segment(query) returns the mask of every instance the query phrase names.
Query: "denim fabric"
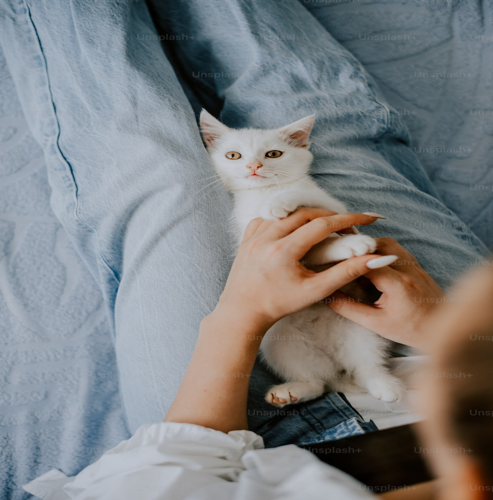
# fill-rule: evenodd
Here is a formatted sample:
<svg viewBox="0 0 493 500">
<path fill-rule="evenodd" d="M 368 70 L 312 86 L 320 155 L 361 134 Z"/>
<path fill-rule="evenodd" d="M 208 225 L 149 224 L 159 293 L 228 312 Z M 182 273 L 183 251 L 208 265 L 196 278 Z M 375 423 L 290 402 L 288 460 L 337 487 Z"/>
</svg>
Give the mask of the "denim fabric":
<svg viewBox="0 0 493 500">
<path fill-rule="evenodd" d="M 160 421 L 174 397 L 193 350 L 201 318 L 212 310 L 222 289 L 232 260 L 232 243 L 226 228 L 231 206 L 229 195 L 216 184 L 208 184 L 214 173 L 199 134 L 189 96 L 196 108 L 205 104 L 231 126 L 274 127 L 316 112 L 312 151 L 315 156 L 312 173 L 319 184 L 355 210 L 380 212 L 390 218 L 364 231 L 374 236 L 392 235 L 408 248 L 444 288 L 487 251 L 479 240 L 436 198 L 435 191 L 408 144 L 407 132 L 399 116 L 386 103 L 373 82 L 355 58 L 342 48 L 298 1 L 248 0 L 154 2 L 152 8 L 158 28 L 170 36 L 159 36 L 144 1 L 4 0 L 1 9 L 0 39 L 24 109 L 34 135 L 44 150 L 52 191 L 51 206 L 103 291 L 114 334 L 121 392 L 130 430 L 134 432 L 142 423 Z M 358 432 L 350 406 L 342 416 L 334 394 L 304 405 L 309 415 L 321 414 L 320 427 L 305 424 L 307 419 L 296 419 L 296 425 L 287 425 L 268 414 L 262 417 L 263 395 L 273 377 L 258 363 L 253 374 L 249 409 L 260 410 L 250 427 L 268 434 L 269 424 L 278 428 L 276 445 L 293 442 L 305 435 L 317 440 L 337 425 L 338 432 Z M 164 37 L 166 56 L 159 39 Z"/>
<path fill-rule="evenodd" d="M 351 405 L 342 393 L 331 392 L 311 401 L 292 406 L 288 406 L 278 410 L 269 405 L 260 410 L 257 406 L 248 410 L 249 423 L 256 427 L 256 432 L 262 435 L 266 447 L 277 447 L 286 443 L 286 435 L 292 444 L 303 445 L 339 439 L 377 430 L 376 425 L 371 421 L 365 422 L 363 418 Z"/>
<path fill-rule="evenodd" d="M 375 79 L 388 102 L 399 114 L 410 130 L 411 146 L 433 183 L 440 197 L 489 248 L 493 248 L 493 205 L 492 201 L 493 179 L 492 157 L 490 153 L 493 130 L 493 93 L 490 86 L 493 76 L 493 1 L 472 0 L 464 1 L 376 0 L 299 0 L 325 28 L 337 40 L 355 56 Z"/>
</svg>

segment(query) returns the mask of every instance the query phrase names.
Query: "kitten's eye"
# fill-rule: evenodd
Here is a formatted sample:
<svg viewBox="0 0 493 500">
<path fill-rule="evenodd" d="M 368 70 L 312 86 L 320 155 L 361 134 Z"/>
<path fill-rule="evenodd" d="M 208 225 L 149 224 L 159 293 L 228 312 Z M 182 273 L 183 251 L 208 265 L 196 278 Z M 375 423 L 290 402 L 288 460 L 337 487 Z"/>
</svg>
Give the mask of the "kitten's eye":
<svg viewBox="0 0 493 500">
<path fill-rule="evenodd" d="M 268 151 L 265 155 L 266 158 L 277 158 L 281 156 L 282 156 L 283 152 L 278 150 L 271 150 L 273 151 Z"/>
<path fill-rule="evenodd" d="M 236 160 L 241 158 L 241 154 L 237 152 L 233 151 L 229 151 L 231 152 L 226 153 L 225 157 L 231 160 Z"/>
</svg>

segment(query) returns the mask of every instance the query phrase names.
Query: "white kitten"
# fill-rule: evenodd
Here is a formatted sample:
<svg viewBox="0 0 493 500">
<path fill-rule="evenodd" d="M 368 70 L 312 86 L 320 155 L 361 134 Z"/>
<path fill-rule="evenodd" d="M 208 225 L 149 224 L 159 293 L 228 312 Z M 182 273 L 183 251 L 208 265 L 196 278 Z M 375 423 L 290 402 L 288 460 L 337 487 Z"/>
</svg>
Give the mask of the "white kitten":
<svg viewBox="0 0 493 500">
<path fill-rule="evenodd" d="M 267 333 L 261 343 L 261 352 L 265 361 L 286 383 L 270 388 L 266 395 L 267 402 L 280 406 L 310 400 L 321 395 L 327 390 L 344 390 L 354 384 L 369 391 L 374 397 L 389 402 L 396 401 L 403 395 L 403 384 L 389 372 L 386 365 L 387 340 L 335 313 L 324 304 L 319 303 L 279 320 Z M 199 118 L 203 138 L 213 163 L 223 183 L 234 195 L 233 225 L 239 242 L 248 223 L 256 217 L 275 220 L 285 217 L 300 206 L 322 208 L 341 213 L 347 212 L 345 206 L 317 186 L 308 173 L 313 156 L 309 150 L 309 137 L 315 116 L 309 116 L 280 129 L 269 130 L 249 129 L 230 129 L 204 110 Z M 376 244 L 373 238 L 359 234 L 342 236 L 334 235 L 314 247 L 303 260 L 308 264 L 325 264 L 376 251 Z"/>
</svg>

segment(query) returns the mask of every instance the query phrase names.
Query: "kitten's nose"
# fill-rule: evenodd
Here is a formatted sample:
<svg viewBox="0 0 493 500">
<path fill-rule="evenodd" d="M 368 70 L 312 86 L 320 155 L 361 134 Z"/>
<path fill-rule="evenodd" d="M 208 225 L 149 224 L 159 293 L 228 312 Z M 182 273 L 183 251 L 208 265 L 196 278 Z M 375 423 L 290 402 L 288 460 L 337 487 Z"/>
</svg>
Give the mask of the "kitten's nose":
<svg viewBox="0 0 493 500">
<path fill-rule="evenodd" d="M 259 160 L 255 160 L 247 165 L 247 168 L 251 169 L 254 173 L 259 169 L 263 167 L 262 163 Z"/>
</svg>

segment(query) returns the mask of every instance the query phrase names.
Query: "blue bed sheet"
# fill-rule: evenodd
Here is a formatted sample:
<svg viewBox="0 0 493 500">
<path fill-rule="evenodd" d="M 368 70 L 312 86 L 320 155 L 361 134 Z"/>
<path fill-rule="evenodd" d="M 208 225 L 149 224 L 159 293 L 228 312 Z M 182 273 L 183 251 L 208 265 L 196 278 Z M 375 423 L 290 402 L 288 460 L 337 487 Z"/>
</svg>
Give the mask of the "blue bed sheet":
<svg viewBox="0 0 493 500">
<path fill-rule="evenodd" d="M 0 52 L 0 500 L 29 498 L 19 486 L 55 467 L 70 475 L 75 474 L 111 447 L 129 436 L 121 406 L 112 341 L 100 291 L 53 214 L 49 205 L 50 191 L 42 153 L 29 131 L 3 57 Z M 410 129 L 415 149 L 445 203 L 491 247 L 493 243 L 493 172 L 491 168 L 493 124 L 493 41 L 492 2 L 387 2 L 341 0 L 328 2 L 304 2 L 337 39 L 356 55 L 379 82 L 390 103 L 400 112 Z"/>
</svg>

